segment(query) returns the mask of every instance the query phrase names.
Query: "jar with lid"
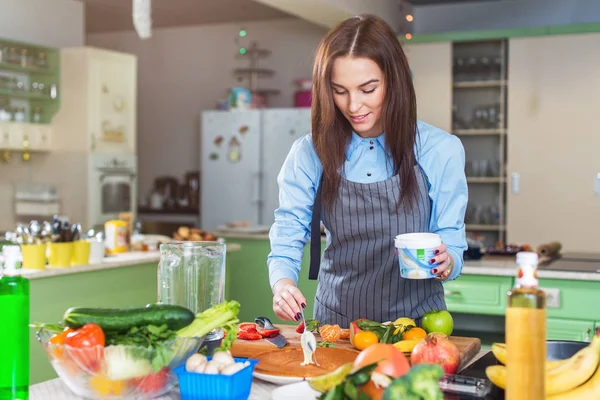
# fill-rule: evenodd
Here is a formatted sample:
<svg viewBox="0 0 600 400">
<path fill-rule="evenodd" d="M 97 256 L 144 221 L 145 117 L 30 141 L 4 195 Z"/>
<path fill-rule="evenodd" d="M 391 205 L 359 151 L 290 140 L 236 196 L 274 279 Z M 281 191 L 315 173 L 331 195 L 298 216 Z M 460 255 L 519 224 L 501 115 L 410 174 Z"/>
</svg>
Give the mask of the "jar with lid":
<svg viewBox="0 0 600 400">
<path fill-rule="evenodd" d="M 20 58 L 16 48 L 15 47 L 11 47 L 8 52 L 7 61 L 8 62 L 14 64 L 19 64 L 20 62 Z"/>
<path fill-rule="evenodd" d="M 30 57 L 27 49 L 23 49 L 21 50 L 20 63 L 21 67 L 23 67 L 25 68 L 30 66 Z"/>
<path fill-rule="evenodd" d="M 16 80 L 16 78 L 15 77 L 16 82 L 14 90 L 19 91 L 25 91 L 25 84 L 24 82 L 20 80 Z"/>
<path fill-rule="evenodd" d="M 41 51 L 39 52 L 38 52 L 36 60 L 36 66 L 40 68 L 46 68 L 48 67 L 47 58 L 45 52 Z"/>
<path fill-rule="evenodd" d="M 40 123 L 41 119 L 41 115 L 42 111 L 41 107 L 37 106 L 35 107 L 34 107 L 32 115 L 32 122 L 35 123 Z"/>
<path fill-rule="evenodd" d="M 15 122 L 25 122 L 25 108 L 21 106 L 15 108 L 14 118 Z"/>
<path fill-rule="evenodd" d="M 3 104 L 1 105 L 0 106 L 0 122 L 8 122 L 11 120 L 10 105 L 7 105 Z"/>
</svg>

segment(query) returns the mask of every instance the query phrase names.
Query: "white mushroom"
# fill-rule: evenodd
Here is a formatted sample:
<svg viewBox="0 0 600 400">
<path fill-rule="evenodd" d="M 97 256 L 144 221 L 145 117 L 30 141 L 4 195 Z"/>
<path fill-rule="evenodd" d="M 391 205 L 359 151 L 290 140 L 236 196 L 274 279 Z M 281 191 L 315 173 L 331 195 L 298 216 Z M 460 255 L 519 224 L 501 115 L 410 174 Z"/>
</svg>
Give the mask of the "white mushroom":
<svg viewBox="0 0 600 400">
<path fill-rule="evenodd" d="M 232 375 L 240 371 L 246 367 L 245 363 L 238 362 L 238 363 L 231 364 L 227 366 L 222 370 L 222 374 L 227 375 Z"/>
<path fill-rule="evenodd" d="M 200 373 L 204 371 L 205 367 L 206 367 L 207 361 L 206 357 L 201 354 L 197 353 L 188 358 L 186 362 L 186 370 L 189 372 L 196 372 Z"/>
<path fill-rule="evenodd" d="M 211 361 L 209 363 L 213 364 L 221 371 L 225 368 L 235 363 L 235 361 L 230 355 L 225 352 L 216 352 L 213 356 Z"/>
<path fill-rule="evenodd" d="M 206 366 L 205 370 L 204 371 L 205 374 L 219 374 L 219 371 L 216 365 L 209 362 Z"/>
</svg>

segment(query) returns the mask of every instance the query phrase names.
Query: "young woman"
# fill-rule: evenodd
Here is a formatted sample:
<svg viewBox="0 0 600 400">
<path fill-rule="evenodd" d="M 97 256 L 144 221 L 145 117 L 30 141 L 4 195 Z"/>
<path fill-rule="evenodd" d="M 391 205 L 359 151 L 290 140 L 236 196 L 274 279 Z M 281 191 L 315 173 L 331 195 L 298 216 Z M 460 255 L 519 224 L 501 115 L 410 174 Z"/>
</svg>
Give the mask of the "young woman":
<svg viewBox="0 0 600 400">
<path fill-rule="evenodd" d="M 296 286 L 305 246 L 312 232 L 311 278 L 319 277 L 314 307 L 314 318 L 323 323 L 336 323 L 346 328 L 353 319 L 364 318 L 383 322 L 406 316 L 419 322 L 424 313 L 432 309 L 446 309 L 442 281 L 456 279 L 461 273 L 466 245 L 464 218 L 468 195 L 464 166 L 464 149 L 458 138 L 418 120 L 415 95 L 408 61 L 393 30 L 380 18 L 368 14 L 348 19 L 334 28 L 322 39 L 315 57 L 313 74 L 312 132 L 294 143 L 279 174 L 280 206 L 275 212 L 275 222 L 270 231 L 271 251 L 268 260 L 274 312 L 283 320 L 298 320 L 307 300 Z M 430 261 L 436 279 L 414 280 L 401 278 L 394 242 L 395 235 L 411 232 L 433 232 L 440 235 L 443 243 Z M 321 261 L 319 226 L 321 219 L 325 228 L 327 244 Z"/>
</svg>

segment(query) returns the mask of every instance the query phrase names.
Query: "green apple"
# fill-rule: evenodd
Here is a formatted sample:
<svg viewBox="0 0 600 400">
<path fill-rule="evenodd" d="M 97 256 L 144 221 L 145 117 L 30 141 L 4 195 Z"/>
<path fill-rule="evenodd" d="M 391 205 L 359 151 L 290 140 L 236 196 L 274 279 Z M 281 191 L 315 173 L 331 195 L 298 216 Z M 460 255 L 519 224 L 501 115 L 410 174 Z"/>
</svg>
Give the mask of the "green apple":
<svg viewBox="0 0 600 400">
<path fill-rule="evenodd" d="M 438 332 L 444 333 L 445 335 L 449 336 L 452 334 L 454 325 L 452 315 L 446 310 L 431 310 L 433 311 L 426 312 L 423 317 L 421 323 L 422 327 L 427 333 Z"/>
</svg>

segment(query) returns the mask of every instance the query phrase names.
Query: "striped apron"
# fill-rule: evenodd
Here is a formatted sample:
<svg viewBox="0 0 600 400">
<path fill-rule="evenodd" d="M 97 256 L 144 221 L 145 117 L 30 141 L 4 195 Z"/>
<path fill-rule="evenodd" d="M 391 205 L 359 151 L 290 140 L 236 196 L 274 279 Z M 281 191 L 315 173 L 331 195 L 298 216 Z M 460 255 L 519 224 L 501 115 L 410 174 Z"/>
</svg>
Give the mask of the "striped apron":
<svg viewBox="0 0 600 400">
<path fill-rule="evenodd" d="M 428 232 L 431 212 L 431 203 L 428 193 L 428 182 L 421 168 L 417 165 L 415 169 L 418 185 L 413 209 L 403 205 L 395 208 L 401 186 L 399 175 L 384 181 L 365 184 L 352 182 L 342 178 L 337 202 L 330 214 L 321 206 L 320 189 L 313 210 L 310 279 L 316 279 L 318 274 L 318 285 L 314 307 L 314 318 L 320 322 L 348 327 L 350 322 L 360 318 L 365 318 L 379 322 L 392 321 L 400 317 L 409 317 L 419 323 L 425 312 L 434 309 L 446 309 L 442 282 L 435 279 L 417 280 L 405 279 L 400 276 L 398 257 L 395 252 L 394 238 L 397 234 L 416 232 Z M 321 261 L 320 256 L 320 235 L 316 237 L 321 213 L 327 236 L 327 244 Z"/>
</svg>

